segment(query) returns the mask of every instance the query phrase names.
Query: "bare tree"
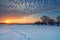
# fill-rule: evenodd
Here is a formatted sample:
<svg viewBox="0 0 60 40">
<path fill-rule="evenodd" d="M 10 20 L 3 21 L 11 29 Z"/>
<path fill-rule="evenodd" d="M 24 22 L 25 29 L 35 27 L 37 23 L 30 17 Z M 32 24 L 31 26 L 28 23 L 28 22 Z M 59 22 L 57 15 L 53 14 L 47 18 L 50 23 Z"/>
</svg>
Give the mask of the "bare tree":
<svg viewBox="0 0 60 40">
<path fill-rule="evenodd" d="M 59 25 L 60 23 L 60 16 L 58 16 L 56 17 L 57 21 L 57 25 Z"/>
<path fill-rule="evenodd" d="M 55 21 L 56 22 L 54 19 L 50 19 L 48 23 L 50 24 L 48 25 L 55 25 Z"/>
<path fill-rule="evenodd" d="M 60 21 L 60 16 L 57 16 L 56 18 L 59 23 Z"/>
<path fill-rule="evenodd" d="M 45 15 L 41 17 L 42 21 L 47 24 L 48 24 L 48 22 L 50 19 L 50 17 Z"/>
</svg>

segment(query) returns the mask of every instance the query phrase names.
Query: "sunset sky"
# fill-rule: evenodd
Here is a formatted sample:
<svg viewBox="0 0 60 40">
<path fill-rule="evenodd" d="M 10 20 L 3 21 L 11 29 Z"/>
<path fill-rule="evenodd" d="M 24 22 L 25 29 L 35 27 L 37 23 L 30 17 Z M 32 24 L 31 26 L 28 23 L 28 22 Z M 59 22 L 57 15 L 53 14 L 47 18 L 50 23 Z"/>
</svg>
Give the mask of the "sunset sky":
<svg viewBox="0 0 60 40">
<path fill-rule="evenodd" d="M 5 22 L 9 23 L 7 22 L 12 23 L 34 23 L 36 21 L 41 21 L 40 16 L 41 18 L 44 14 L 45 15 L 49 16 L 54 19 L 58 16 L 60 16 L 60 0 L 0 0 L 0 23 L 7 23 Z"/>
</svg>

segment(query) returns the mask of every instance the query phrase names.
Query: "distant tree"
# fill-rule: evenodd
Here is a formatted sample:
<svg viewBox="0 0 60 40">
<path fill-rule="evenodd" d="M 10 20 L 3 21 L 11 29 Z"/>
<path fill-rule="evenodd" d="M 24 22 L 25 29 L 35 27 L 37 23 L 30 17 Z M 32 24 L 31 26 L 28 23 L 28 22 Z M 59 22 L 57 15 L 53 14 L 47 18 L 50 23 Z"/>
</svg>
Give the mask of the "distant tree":
<svg viewBox="0 0 60 40">
<path fill-rule="evenodd" d="M 48 24 L 48 22 L 50 19 L 50 17 L 45 15 L 41 17 L 42 21 L 46 24 Z"/>
<path fill-rule="evenodd" d="M 36 21 L 35 24 L 39 25 L 40 23 L 40 21 Z"/>
<path fill-rule="evenodd" d="M 55 25 L 55 20 L 54 19 L 50 19 L 48 23 L 50 25 Z"/>
<path fill-rule="evenodd" d="M 60 16 L 57 16 L 56 18 L 59 23 L 60 21 Z"/>
<path fill-rule="evenodd" d="M 57 25 L 59 25 L 60 23 L 60 16 L 58 16 L 56 17 L 57 21 Z"/>
</svg>

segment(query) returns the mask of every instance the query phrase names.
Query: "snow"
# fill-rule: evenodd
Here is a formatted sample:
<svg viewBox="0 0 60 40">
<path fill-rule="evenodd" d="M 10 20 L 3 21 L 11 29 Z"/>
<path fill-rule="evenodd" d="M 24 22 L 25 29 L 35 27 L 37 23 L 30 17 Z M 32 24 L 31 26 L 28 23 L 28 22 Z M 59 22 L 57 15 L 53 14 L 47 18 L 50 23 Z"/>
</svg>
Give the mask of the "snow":
<svg viewBox="0 0 60 40">
<path fill-rule="evenodd" d="M 56 26 L 44 25 L 0 25 L 0 40 L 60 40 L 60 26 Z"/>
</svg>

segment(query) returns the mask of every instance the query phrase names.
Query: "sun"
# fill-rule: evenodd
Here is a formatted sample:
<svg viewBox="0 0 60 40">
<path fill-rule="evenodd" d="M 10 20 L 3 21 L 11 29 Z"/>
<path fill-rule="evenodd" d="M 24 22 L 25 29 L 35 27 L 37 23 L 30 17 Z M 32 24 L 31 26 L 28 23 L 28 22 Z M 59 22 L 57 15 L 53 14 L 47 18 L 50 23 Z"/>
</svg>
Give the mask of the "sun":
<svg viewBox="0 0 60 40">
<path fill-rule="evenodd" d="M 5 23 L 8 23 L 6 24 L 10 23 L 10 20 L 6 20 Z"/>
</svg>

